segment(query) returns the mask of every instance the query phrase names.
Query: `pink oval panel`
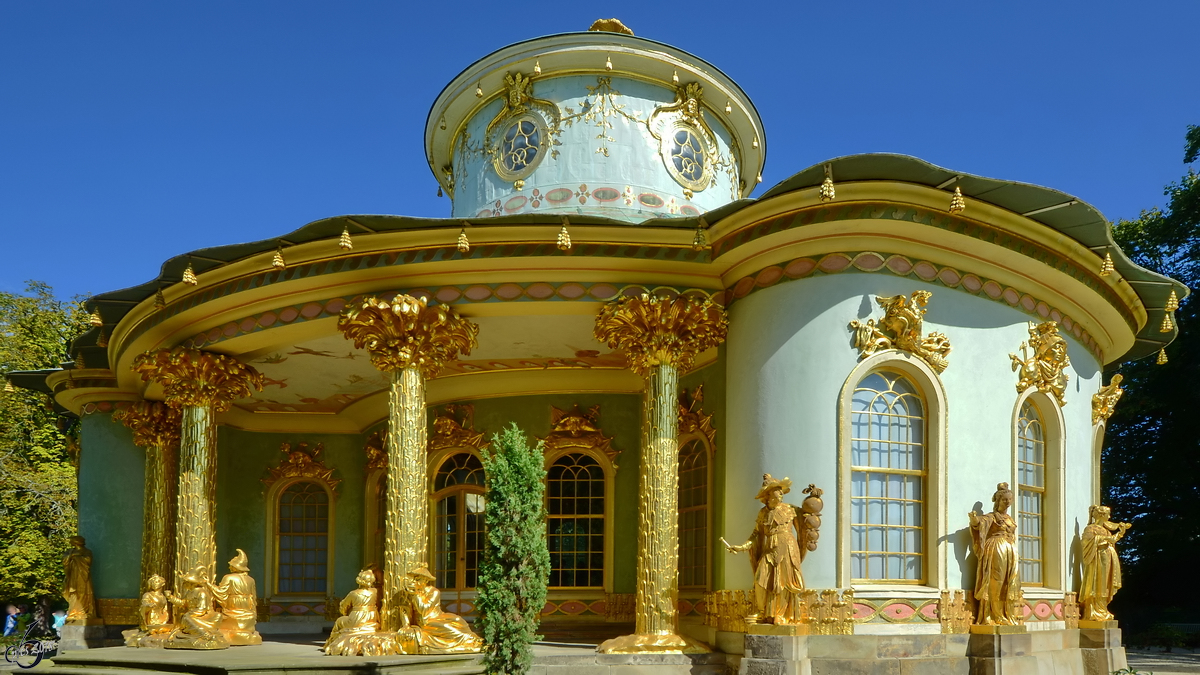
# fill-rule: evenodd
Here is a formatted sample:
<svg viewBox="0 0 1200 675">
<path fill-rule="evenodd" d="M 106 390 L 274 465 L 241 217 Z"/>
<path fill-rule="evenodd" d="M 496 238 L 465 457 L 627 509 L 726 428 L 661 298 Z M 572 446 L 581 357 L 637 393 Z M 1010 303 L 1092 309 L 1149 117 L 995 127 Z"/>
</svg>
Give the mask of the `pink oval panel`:
<svg viewBox="0 0 1200 675">
<path fill-rule="evenodd" d="M 816 263 L 812 259 L 806 258 L 801 258 L 792 261 L 784 268 L 784 272 L 790 277 L 795 278 L 803 276 L 811 272 L 816 267 Z"/>
</svg>

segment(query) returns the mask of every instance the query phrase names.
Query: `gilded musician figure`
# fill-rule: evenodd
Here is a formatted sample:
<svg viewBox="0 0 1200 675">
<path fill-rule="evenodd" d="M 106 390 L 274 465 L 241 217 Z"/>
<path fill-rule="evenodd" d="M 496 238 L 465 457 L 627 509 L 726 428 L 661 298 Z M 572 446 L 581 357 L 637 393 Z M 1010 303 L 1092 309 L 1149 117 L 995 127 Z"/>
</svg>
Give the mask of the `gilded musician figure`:
<svg viewBox="0 0 1200 675">
<path fill-rule="evenodd" d="M 1078 598 L 1083 606 L 1082 619 L 1090 621 L 1110 621 L 1114 618 L 1107 606 L 1122 585 L 1120 564 L 1115 545 L 1130 527 L 1129 523 L 1111 522 L 1110 517 L 1111 513 L 1108 506 L 1094 505 L 1089 508 L 1089 523 L 1081 535 L 1083 572 L 1083 578 Z"/>
</svg>

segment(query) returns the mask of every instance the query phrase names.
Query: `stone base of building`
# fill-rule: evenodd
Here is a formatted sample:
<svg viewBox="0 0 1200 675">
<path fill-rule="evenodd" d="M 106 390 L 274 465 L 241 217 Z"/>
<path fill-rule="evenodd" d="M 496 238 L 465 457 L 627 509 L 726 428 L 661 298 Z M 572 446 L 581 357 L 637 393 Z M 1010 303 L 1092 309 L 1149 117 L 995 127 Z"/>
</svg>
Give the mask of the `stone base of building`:
<svg viewBox="0 0 1200 675">
<path fill-rule="evenodd" d="M 976 675 L 1034 675 L 1050 672 L 1060 675 L 1108 675 L 1112 672 L 1127 667 L 1119 629 L 1057 629 L 1025 632 L 995 632 L 960 634 L 859 635 L 745 635 L 744 656 L 739 660 L 737 672 L 743 675 L 831 675 L 849 673 L 879 675 L 935 674 Z"/>
<path fill-rule="evenodd" d="M 102 621 L 94 621 L 87 623 L 67 623 L 60 628 L 59 653 L 69 650 L 92 649 L 111 646 L 122 643 L 119 639 L 115 641 L 108 636 L 109 631 Z"/>
</svg>

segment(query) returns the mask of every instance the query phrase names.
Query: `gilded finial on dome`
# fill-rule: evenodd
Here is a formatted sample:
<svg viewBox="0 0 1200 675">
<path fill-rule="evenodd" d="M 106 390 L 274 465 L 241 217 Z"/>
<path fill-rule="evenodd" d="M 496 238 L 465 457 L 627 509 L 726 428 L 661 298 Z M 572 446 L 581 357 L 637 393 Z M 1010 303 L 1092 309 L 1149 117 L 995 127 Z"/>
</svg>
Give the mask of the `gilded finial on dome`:
<svg viewBox="0 0 1200 675">
<path fill-rule="evenodd" d="M 619 19 L 613 18 L 608 19 L 598 19 L 589 27 L 588 31 L 605 32 L 624 34 L 632 36 L 634 35 L 633 31 L 622 23 Z"/>
</svg>

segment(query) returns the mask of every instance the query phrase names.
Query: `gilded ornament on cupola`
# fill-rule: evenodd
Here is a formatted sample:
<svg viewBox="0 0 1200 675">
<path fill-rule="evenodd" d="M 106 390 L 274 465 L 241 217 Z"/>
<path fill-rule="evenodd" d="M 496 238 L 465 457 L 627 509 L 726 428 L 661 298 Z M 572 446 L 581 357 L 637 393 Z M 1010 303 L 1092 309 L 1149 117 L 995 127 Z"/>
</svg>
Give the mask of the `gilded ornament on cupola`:
<svg viewBox="0 0 1200 675">
<path fill-rule="evenodd" d="M 547 100 L 534 98 L 532 84 L 533 78 L 519 73 L 508 73 L 504 80 L 504 106 L 486 128 L 485 147 L 494 170 L 501 179 L 514 184 L 514 188 L 520 190 L 524 184 L 524 179 L 532 173 L 558 142 L 560 115 L 557 105 Z"/>
<path fill-rule="evenodd" d="M 676 88 L 674 103 L 656 108 L 646 122 L 649 133 L 659 142 L 659 153 L 668 172 L 674 180 L 691 193 L 702 191 L 711 185 L 720 153 L 716 137 L 706 122 L 702 113 L 703 89 L 698 83 L 693 82 Z"/>
</svg>

